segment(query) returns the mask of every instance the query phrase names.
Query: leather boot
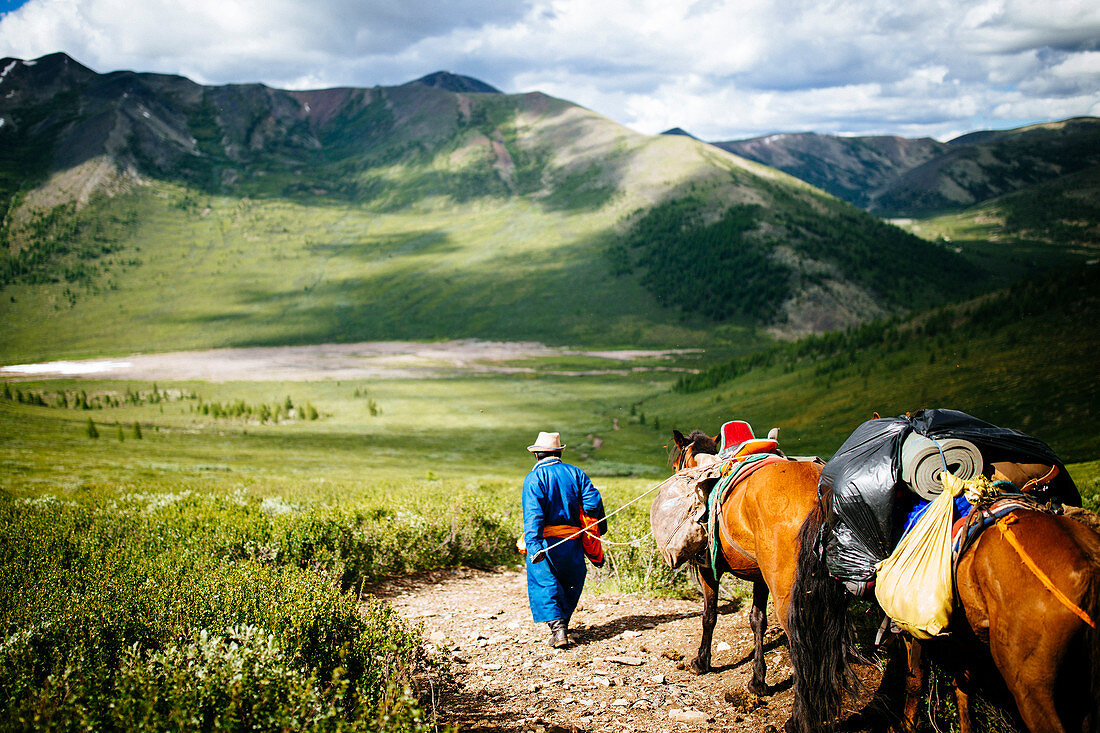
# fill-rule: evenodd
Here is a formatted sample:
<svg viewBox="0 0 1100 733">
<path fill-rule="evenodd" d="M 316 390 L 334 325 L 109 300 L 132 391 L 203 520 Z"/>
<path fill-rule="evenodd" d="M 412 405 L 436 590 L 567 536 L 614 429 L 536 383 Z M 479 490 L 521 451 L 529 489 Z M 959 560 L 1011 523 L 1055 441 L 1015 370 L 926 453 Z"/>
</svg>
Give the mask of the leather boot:
<svg viewBox="0 0 1100 733">
<path fill-rule="evenodd" d="M 551 633 L 551 635 L 548 641 L 548 645 L 554 648 L 563 648 L 568 646 L 569 642 L 567 634 L 567 629 L 564 620 L 557 619 L 548 623 Z"/>
</svg>

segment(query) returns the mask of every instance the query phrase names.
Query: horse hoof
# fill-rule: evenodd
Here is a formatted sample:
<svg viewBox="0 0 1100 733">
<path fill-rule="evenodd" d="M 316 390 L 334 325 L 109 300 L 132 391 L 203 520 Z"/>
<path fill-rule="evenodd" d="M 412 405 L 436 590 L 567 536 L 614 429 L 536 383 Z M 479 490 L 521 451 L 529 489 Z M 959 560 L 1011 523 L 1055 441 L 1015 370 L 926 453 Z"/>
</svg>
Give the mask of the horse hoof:
<svg viewBox="0 0 1100 733">
<path fill-rule="evenodd" d="M 701 675 L 709 673 L 711 669 L 709 662 L 705 662 L 699 659 L 695 659 L 691 663 L 688 668 L 691 673 L 697 675 Z"/>
</svg>

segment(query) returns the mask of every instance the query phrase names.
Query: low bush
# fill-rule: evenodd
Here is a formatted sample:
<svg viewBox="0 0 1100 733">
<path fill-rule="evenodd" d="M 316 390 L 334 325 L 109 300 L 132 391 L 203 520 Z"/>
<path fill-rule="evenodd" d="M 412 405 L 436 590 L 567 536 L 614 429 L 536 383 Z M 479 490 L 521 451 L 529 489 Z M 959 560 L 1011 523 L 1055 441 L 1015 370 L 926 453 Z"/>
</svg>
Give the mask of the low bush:
<svg viewBox="0 0 1100 733">
<path fill-rule="evenodd" d="M 0 499 L 0 717 L 10 729 L 248 729 L 311 730 L 354 729 L 418 731 L 429 725 L 410 691 L 415 672 L 432 669 L 419 634 L 382 601 L 360 600 L 350 589 L 359 581 L 394 573 L 460 564 L 492 565 L 511 552 L 512 533 L 476 503 L 455 502 L 449 513 L 428 520 L 413 511 L 302 509 L 281 501 L 184 493 L 137 495 L 77 504 L 44 497 L 33 500 Z"/>
</svg>

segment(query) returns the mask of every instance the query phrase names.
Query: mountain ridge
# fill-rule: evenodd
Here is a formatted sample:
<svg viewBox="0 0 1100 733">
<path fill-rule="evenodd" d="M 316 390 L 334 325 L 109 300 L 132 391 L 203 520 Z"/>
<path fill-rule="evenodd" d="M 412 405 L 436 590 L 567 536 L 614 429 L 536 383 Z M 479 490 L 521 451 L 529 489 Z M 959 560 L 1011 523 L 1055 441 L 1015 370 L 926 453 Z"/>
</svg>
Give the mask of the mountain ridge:
<svg viewBox="0 0 1100 733">
<path fill-rule="evenodd" d="M 926 138 L 905 138 L 893 136 L 839 136 L 814 133 L 781 133 L 743 140 L 713 142 L 715 146 L 784 171 L 871 212 L 886 217 L 916 217 L 963 210 L 1100 164 L 1100 118 L 1078 117 L 1004 130 L 978 131 L 961 135 L 945 143 Z"/>
<path fill-rule="evenodd" d="M 730 342 L 818 332 L 917 307 L 981 279 L 961 256 L 889 226 L 782 172 L 684 136 L 644 136 L 575 104 L 537 92 L 510 94 L 447 90 L 451 77 L 387 87 L 280 90 L 257 84 L 203 86 L 182 77 L 122 71 L 99 75 L 59 54 L 32 62 L 7 61 L 0 85 L 0 134 L 7 143 L 0 157 L 0 194 L 7 259 L 0 263 L 4 320 L 0 335 L 14 354 L 104 352 L 142 338 L 160 348 L 463 336 L 628 344 Z M 118 313 L 143 327 L 118 331 Z M 767 308 L 754 301 L 757 286 L 767 295 Z"/>
</svg>

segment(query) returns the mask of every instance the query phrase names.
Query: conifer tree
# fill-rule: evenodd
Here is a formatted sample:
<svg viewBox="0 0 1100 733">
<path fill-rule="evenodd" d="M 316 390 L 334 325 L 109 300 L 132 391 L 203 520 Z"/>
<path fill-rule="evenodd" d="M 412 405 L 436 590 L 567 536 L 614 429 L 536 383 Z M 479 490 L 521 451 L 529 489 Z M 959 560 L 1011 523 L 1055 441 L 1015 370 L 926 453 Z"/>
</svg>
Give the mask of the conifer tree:
<svg viewBox="0 0 1100 733">
<path fill-rule="evenodd" d="M 92 439 L 96 439 L 99 437 L 99 433 L 91 417 L 89 417 L 86 428 L 86 433 L 88 437 Z"/>
<path fill-rule="evenodd" d="M 116 421 L 116 432 L 117 438 L 120 443 L 124 442 L 125 438 L 122 426 L 121 426 L 120 422 Z"/>
<path fill-rule="evenodd" d="M 133 437 L 136 439 L 143 439 L 142 431 L 139 422 L 135 421 L 133 424 Z"/>
</svg>

